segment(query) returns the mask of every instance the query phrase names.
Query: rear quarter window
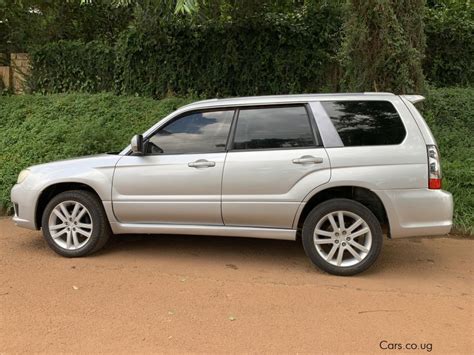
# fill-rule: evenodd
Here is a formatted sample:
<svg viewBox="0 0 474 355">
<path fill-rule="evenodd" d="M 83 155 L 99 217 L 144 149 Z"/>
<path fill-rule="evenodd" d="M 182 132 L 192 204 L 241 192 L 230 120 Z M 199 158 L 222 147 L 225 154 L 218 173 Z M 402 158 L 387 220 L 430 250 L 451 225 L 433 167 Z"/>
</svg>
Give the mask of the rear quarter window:
<svg viewBox="0 0 474 355">
<path fill-rule="evenodd" d="M 387 101 L 327 101 L 321 103 L 335 127 L 345 147 L 346 146 L 391 145 L 400 144 L 404 139 L 406 135 L 406 130 L 398 113 L 392 103 Z"/>
</svg>

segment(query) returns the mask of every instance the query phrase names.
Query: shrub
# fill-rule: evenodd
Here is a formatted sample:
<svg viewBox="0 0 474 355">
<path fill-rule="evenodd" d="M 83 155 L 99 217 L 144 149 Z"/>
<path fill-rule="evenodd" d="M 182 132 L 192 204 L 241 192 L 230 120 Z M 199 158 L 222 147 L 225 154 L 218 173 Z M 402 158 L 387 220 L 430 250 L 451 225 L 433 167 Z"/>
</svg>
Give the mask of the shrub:
<svg viewBox="0 0 474 355">
<path fill-rule="evenodd" d="M 268 14 L 264 16 L 226 21 L 212 20 L 198 25 L 181 21 L 166 25 L 154 24 L 134 27 L 125 32 L 119 40 L 117 46 L 117 66 L 116 70 L 117 92 L 127 94 L 137 94 L 155 97 L 161 97 L 171 92 L 180 95 L 195 93 L 209 97 L 314 92 L 336 89 L 338 78 L 334 78 L 335 56 L 339 45 L 342 16 L 340 8 L 330 5 L 326 5 L 294 14 Z"/>
<path fill-rule="evenodd" d="M 335 57 L 338 52 L 345 72 L 344 91 L 367 91 L 421 92 L 423 78 L 421 63 L 428 82 L 437 86 L 470 85 L 474 82 L 474 12 L 470 1 L 437 0 L 427 8 L 422 0 L 384 1 L 369 1 L 351 0 L 346 7 L 343 0 L 310 2 L 295 12 L 283 14 L 269 12 L 252 17 L 223 17 L 196 23 L 176 18 L 170 24 L 146 7 L 130 26 L 124 30 L 115 42 L 121 24 L 113 28 L 112 35 L 106 35 L 110 42 L 100 41 L 84 42 L 76 40 L 53 42 L 36 46 L 30 50 L 33 67 L 30 84 L 32 92 L 53 93 L 72 91 L 90 92 L 111 91 L 162 98 L 172 92 L 181 95 L 196 93 L 202 96 L 231 96 L 332 91 L 339 91 L 342 70 Z M 344 44 L 341 48 L 345 10 L 348 16 Z M 117 18 L 128 18 L 128 12 L 124 10 Z M 91 35 L 84 39 L 98 38 Z M 34 43 L 46 43 L 42 40 Z"/>
<path fill-rule="evenodd" d="M 445 4 L 439 5 L 428 10 L 425 20 L 426 25 L 425 28 L 427 44 L 424 65 L 424 70 L 427 77 L 431 84 L 438 86 L 451 86 L 455 85 L 468 86 L 474 84 L 474 12 L 470 1 L 445 1 Z"/>
<path fill-rule="evenodd" d="M 57 93 L 74 91 L 96 93 L 94 92 L 111 91 L 114 87 L 114 51 L 112 46 L 102 41 L 93 41 L 85 43 L 80 41 L 59 41 L 40 46 L 33 47 L 30 52 L 32 70 L 28 82 L 31 91 L 35 91 L 43 93 Z"/>
<path fill-rule="evenodd" d="M 10 207 L 9 194 L 20 170 L 30 165 L 78 156 L 114 151 L 119 151 L 127 146 L 133 134 L 143 132 L 174 109 L 190 101 L 185 99 L 171 98 L 160 101 L 133 97 L 120 97 L 109 94 L 58 94 L 46 96 L 31 95 L 0 97 L 0 207 Z"/>
<path fill-rule="evenodd" d="M 423 108 L 423 115 L 428 123 L 440 147 L 443 173 L 443 188 L 449 191 L 453 194 L 455 206 L 455 213 L 454 217 L 455 225 L 458 229 L 474 234 L 474 146 L 473 142 L 474 126 L 474 88 L 443 88 L 430 90 Z"/>
<path fill-rule="evenodd" d="M 233 96 L 311 92 L 337 90 L 338 70 L 335 57 L 339 46 L 342 23 L 342 8 L 322 1 L 321 5 L 304 8 L 301 12 L 290 14 L 268 14 L 264 16 L 233 20 L 211 20 L 198 24 L 180 19 L 170 23 L 159 21 L 147 21 L 139 22 L 124 31 L 114 46 L 98 41 L 85 43 L 78 41 L 59 41 L 36 47 L 30 51 L 32 62 L 31 91 L 53 93 L 72 91 L 95 92 L 114 89 L 117 93 L 164 98 L 170 93 L 181 95 L 197 94 L 201 96 Z"/>
</svg>

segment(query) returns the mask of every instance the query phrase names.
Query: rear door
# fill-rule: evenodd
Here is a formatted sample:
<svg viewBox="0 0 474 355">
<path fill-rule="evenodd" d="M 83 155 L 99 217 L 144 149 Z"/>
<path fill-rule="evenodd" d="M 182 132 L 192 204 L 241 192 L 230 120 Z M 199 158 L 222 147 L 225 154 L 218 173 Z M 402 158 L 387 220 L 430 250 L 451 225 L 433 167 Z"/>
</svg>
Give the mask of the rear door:
<svg viewBox="0 0 474 355">
<path fill-rule="evenodd" d="M 301 202 L 309 191 L 330 180 L 330 166 L 327 154 L 320 142 L 314 120 L 305 104 L 293 105 L 265 106 L 241 108 L 236 111 L 237 118 L 234 128 L 233 137 L 224 167 L 222 191 L 222 214 L 225 225 L 288 228 L 292 227 L 294 217 Z"/>
</svg>

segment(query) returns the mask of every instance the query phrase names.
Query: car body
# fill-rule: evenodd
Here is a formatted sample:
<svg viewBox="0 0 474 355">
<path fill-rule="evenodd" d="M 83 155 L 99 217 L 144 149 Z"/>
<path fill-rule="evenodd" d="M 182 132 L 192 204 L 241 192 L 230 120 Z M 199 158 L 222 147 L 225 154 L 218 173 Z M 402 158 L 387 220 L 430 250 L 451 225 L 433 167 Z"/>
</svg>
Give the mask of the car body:
<svg viewBox="0 0 474 355">
<path fill-rule="evenodd" d="M 452 225 L 453 202 L 451 194 L 440 189 L 441 175 L 436 142 L 428 126 L 413 104 L 423 99 L 419 96 L 399 96 L 388 93 L 364 93 L 360 94 L 319 94 L 251 97 L 200 101 L 180 108 L 134 139 L 133 144 L 117 154 L 106 154 L 39 165 L 28 168 L 10 194 L 15 208 L 14 220 L 17 225 L 32 229 L 44 228 L 42 218 L 48 203 L 58 194 L 74 190 L 87 191 L 99 201 L 111 233 L 182 234 L 232 236 L 295 240 L 301 234 L 306 219 L 321 203 L 336 199 L 354 200 L 370 211 L 390 238 L 448 234 Z"/>
</svg>

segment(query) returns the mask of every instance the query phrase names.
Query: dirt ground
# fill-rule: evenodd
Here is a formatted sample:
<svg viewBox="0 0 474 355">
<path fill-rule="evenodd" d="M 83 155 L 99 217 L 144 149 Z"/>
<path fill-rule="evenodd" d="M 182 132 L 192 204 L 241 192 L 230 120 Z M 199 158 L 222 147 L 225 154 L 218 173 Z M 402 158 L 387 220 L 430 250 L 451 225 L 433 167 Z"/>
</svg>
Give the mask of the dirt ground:
<svg viewBox="0 0 474 355">
<path fill-rule="evenodd" d="M 432 238 L 386 241 L 379 262 L 363 275 L 347 278 L 327 275 L 314 268 L 305 256 L 300 244 L 293 242 L 236 238 L 173 236 L 120 236 L 105 250 L 91 257 L 76 259 L 63 258 L 50 251 L 39 232 L 17 229 L 9 219 L 0 219 L 0 353 L 21 352 L 221 352 L 311 353 L 322 352 L 397 353 L 400 348 L 406 353 L 474 353 L 473 342 L 474 327 L 473 306 L 473 262 L 474 240 L 463 238 Z"/>
</svg>

